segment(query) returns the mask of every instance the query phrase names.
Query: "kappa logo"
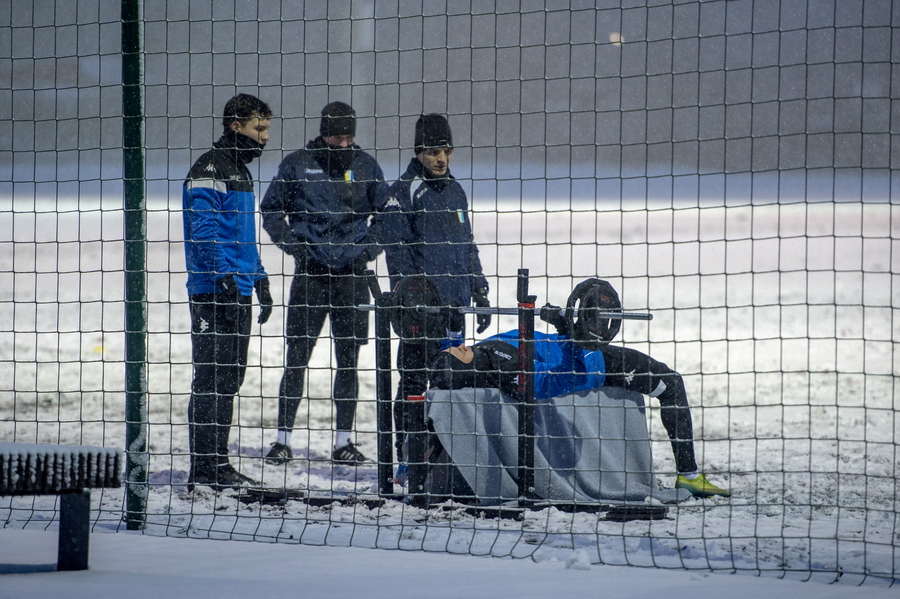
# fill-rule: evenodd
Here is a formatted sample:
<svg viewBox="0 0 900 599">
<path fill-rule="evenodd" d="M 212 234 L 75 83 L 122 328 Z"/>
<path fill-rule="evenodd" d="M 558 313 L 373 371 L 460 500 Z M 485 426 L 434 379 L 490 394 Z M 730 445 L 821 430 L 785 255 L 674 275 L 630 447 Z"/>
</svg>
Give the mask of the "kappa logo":
<svg viewBox="0 0 900 599">
<path fill-rule="evenodd" d="M 625 377 L 624 375 L 626 385 L 627 384 L 629 384 L 633 381 L 635 373 L 633 369 L 631 372 L 625 373 Z"/>
<path fill-rule="evenodd" d="M 204 169 L 203 170 L 207 172 L 215 172 L 215 167 L 212 163 L 208 163 Z"/>
<path fill-rule="evenodd" d="M 511 360 L 512 356 L 508 354 L 501 351 L 495 349 L 493 352 L 496 355 L 506 360 Z"/>
<path fill-rule="evenodd" d="M 415 195 L 415 198 L 418 199 L 422 197 L 426 192 L 427 190 L 426 185 L 422 184 Z"/>
<path fill-rule="evenodd" d="M 385 208 L 400 208 L 401 206 L 397 198 L 393 196 L 390 196 L 385 204 Z"/>
<path fill-rule="evenodd" d="M 205 333 L 209 328 L 209 322 L 201 317 L 200 322 L 200 331 L 201 333 Z"/>
</svg>

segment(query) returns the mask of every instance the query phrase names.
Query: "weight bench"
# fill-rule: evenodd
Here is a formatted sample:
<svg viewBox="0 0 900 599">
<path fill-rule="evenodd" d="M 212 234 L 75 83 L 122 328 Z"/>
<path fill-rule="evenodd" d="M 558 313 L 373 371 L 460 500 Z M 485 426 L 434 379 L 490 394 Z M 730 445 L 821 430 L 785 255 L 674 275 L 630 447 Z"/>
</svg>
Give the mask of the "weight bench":
<svg viewBox="0 0 900 599">
<path fill-rule="evenodd" d="M 58 556 L 57 569 L 61 571 L 68 570 L 83 570 L 88 568 L 90 505 L 90 488 L 118 488 L 122 486 L 122 450 L 113 448 L 4 442 L 0 444 L 0 496 L 60 495 Z"/>
</svg>

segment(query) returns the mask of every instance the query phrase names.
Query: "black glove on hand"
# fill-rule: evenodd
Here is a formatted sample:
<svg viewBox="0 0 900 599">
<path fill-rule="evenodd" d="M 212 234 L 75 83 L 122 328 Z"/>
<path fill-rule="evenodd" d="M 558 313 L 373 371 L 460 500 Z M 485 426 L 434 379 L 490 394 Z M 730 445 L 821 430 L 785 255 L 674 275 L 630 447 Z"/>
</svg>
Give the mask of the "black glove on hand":
<svg viewBox="0 0 900 599">
<path fill-rule="evenodd" d="M 548 303 L 542 307 L 540 313 L 540 319 L 554 326 L 560 336 L 568 336 L 568 326 L 565 318 L 561 311 L 560 307 Z"/>
<path fill-rule="evenodd" d="M 476 307 L 483 308 L 491 307 L 488 297 L 488 287 L 479 287 L 474 290 L 473 297 Z M 476 314 L 476 320 L 478 324 L 476 331 L 478 334 L 482 333 L 490 326 L 492 318 L 492 314 Z"/>
<path fill-rule="evenodd" d="M 268 278 L 261 278 L 256 282 L 255 287 L 256 292 L 260 306 L 260 312 L 258 318 L 258 324 L 265 324 L 271 315 L 273 308 L 273 299 L 270 290 L 270 286 Z"/>
<path fill-rule="evenodd" d="M 362 275 L 367 268 L 369 260 L 365 252 L 353 262 L 352 269 L 352 273 L 355 275 Z"/>
<path fill-rule="evenodd" d="M 235 280 L 233 274 L 229 274 L 215 281 L 220 291 L 217 299 L 219 303 L 236 303 L 238 298 L 238 288 Z"/>
<path fill-rule="evenodd" d="M 284 251 L 294 258 L 298 262 L 304 265 L 307 259 L 307 246 L 303 243 L 297 242 L 295 243 L 288 243 L 283 247 Z"/>
</svg>

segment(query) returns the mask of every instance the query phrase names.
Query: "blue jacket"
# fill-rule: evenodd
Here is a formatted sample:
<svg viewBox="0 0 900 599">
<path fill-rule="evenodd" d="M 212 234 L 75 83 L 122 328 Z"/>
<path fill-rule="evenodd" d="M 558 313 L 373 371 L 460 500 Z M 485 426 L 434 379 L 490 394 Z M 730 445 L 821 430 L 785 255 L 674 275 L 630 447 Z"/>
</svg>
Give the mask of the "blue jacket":
<svg viewBox="0 0 900 599">
<path fill-rule="evenodd" d="M 240 295 L 251 296 L 256 281 L 267 276 L 260 259 L 256 236 L 255 214 L 256 202 L 251 175 L 246 165 L 256 154 L 236 149 L 224 141 L 230 136 L 226 134 L 194 163 L 183 185 L 183 218 L 188 294 L 219 293 L 216 280 L 233 273 Z"/>
<path fill-rule="evenodd" d="M 471 304 L 473 289 L 480 287 L 487 289 L 488 285 L 484 276 L 469 220 L 469 213 L 466 195 L 459 183 L 448 174 L 448 178 L 429 179 L 422 164 L 415 157 L 410 163 L 406 172 L 389 188 L 384 209 L 382 241 L 385 245 L 387 264 L 393 288 L 402 277 L 417 274 L 426 274 L 436 283 L 446 305 L 467 306 Z"/>
<path fill-rule="evenodd" d="M 553 334 L 547 334 L 535 331 L 534 336 L 534 387 L 535 399 L 546 399 L 577 391 L 596 389 L 604 385 L 605 379 L 605 361 L 602 351 L 586 352 L 577 347 L 569 338 Z M 502 341 L 518 348 L 518 330 L 513 330 L 487 338 L 478 345 L 494 340 Z"/>
<path fill-rule="evenodd" d="M 277 246 L 297 260 L 298 269 L 305 265 L 312 270 L 337 272 L 348 271 L 359 261 L 367 262 L 376 258 L 380 251 L 378 243 L 379 213 L 383 203 L 386 186 L 382 170 L 375 159 L 354 145 L 348 169 L 331 173 L 323 164 L 323 142 L 318 138 L 307 144 L 306 148 L 291 153 L 282 162 L 261 203 L 263 226 Z"/>
</svg>

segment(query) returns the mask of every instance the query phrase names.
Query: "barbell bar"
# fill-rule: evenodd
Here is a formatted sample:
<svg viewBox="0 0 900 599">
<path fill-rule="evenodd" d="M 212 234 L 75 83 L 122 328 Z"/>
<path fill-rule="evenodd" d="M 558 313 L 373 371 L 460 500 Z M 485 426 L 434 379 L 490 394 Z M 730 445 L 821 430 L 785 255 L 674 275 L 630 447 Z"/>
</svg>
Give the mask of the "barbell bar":
<svg viewBox="0 0 900 599">
<path fill-rule="evenodd" d="M 520 308 L 484 307 L 447 307 L 419 305 L 415 306 L 400 306 L 405 310 L 413 310 L 417 313 L 439 313 L 445 310 L 452 310 L 462 314 L 483 314 L 518 315 Z M 597 312 L 598 317 L 615 320 L 641 320 L 648 321 L 653 319 L 652 314 L 628 312 L 616 312 L 603 311 L 598 308 L 587 308 L 583 311 Z M 363 304 L 356 307 L 365 310 L 375 310 L 375 304 Z M 541 308 L 534 308 L 534 315 L 540 316 Z M 565 317 L 566 309 L 559 309 L 560 316 Z M 580 311 L 576 309 L 575 314 L 577 318 Z"/>
</svg>

